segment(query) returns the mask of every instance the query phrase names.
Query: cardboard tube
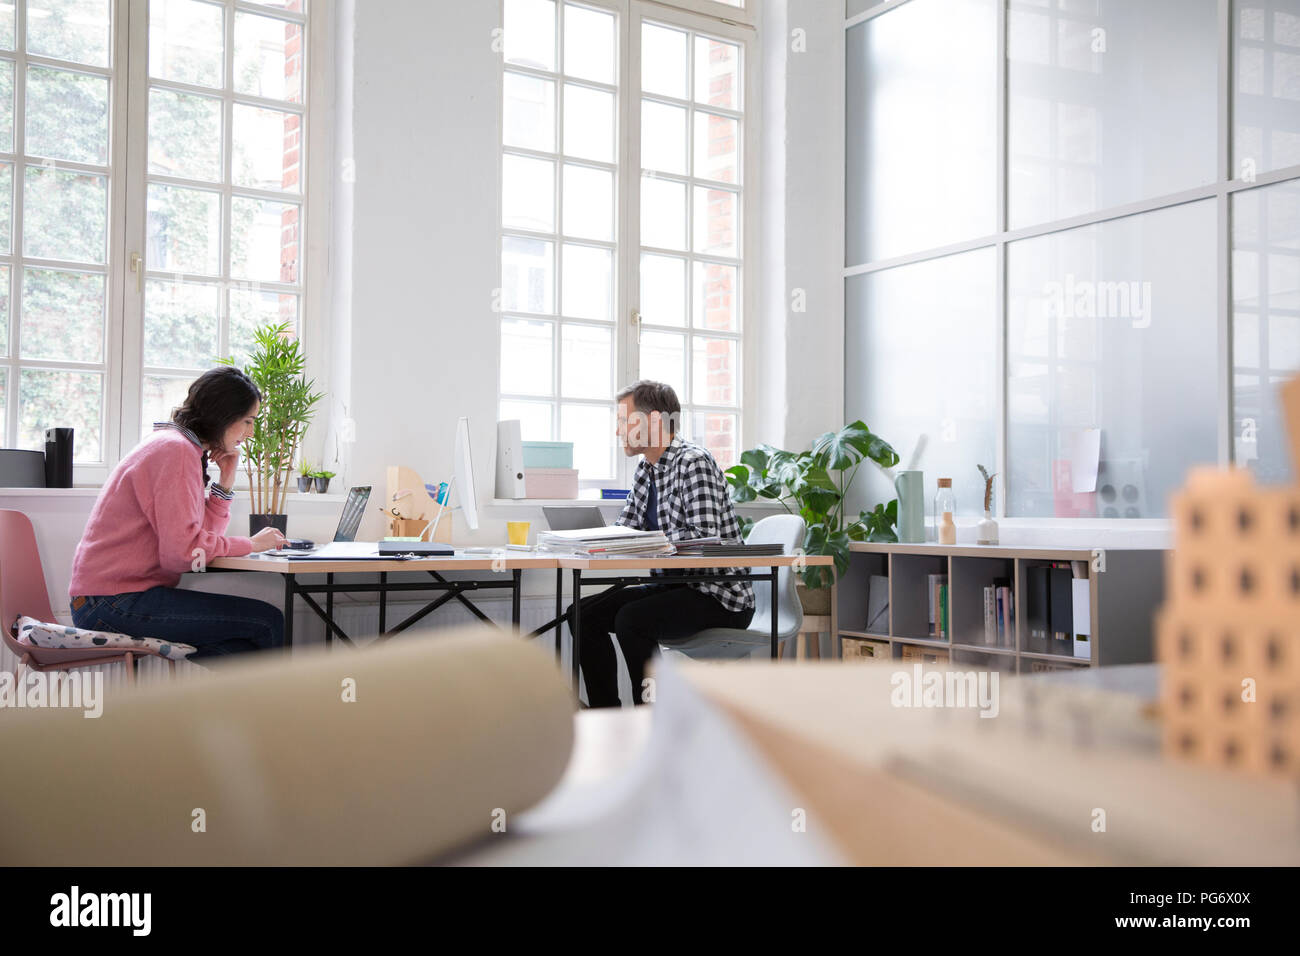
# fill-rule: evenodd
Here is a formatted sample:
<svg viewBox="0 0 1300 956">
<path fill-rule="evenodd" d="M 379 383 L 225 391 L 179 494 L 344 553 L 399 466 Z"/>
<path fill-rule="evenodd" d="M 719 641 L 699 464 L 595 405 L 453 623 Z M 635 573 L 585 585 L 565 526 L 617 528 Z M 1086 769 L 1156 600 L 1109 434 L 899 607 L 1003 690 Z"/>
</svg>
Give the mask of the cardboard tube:
<svg viewBox="0 0 1300 956">
<path fill-rule="evenodd" d="M 0 715 L 0 756 L 7 780 L 0 790 L 0 863 L 7 865 L 381 865 L 425 862 L 450 849 L 492 835 L 551 791 L 566 769 L 573 741 L 574 700 L 550 656 L 528 643 L 476 629 L 433 637 L 408 634 L 388 645 L 356 652 L 319 650 L 284 656 L 251 655 L 209 677 L 109 695 L 100 718 L 87 720 L 80 709 L 11 710 Z M 344 700 L 349 688 L 355 688 L 355 703 Z"/>
</svg>

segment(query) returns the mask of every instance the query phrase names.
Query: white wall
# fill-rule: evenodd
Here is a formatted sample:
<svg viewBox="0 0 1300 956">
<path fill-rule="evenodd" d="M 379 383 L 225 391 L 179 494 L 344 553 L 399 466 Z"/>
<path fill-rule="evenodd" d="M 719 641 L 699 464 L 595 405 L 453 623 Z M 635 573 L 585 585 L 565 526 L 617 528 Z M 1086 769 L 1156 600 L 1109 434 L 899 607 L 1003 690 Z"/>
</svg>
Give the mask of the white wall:
<svg viewBox="0 0 1300 956">
<path fill-rule="evenodd" d="M 764 122 L 783 127 L 780 146 L 773 142 L 774 161 L 781 163 L 778 204 L 784 226 L 769 239 L 784 271 L 785 287 L 782 299 L 769 301 L 768 308 L 779 308 L 785 320 L 782 331 L 785 406 L 780 417 L 781 448 L 805 448 L 817 435 L 844 425 L 843 374 L 843 115 L 844 7 L 841 0 L 789 0 L 784 5 L 784 30 L 767 30 L 763 39 L 770 69 L 769 84 L 785 90 L 781 108 L 769 111 Z M 803 290 L 805 312 L 794 312 L 793 290 Z M 777 136 L 769 127 L 768 139 Z"/>
<path fill-rule="evenodd" d="M 355 169 L 355 183 L 335 186 L 334 360 L 331 435 L 347 403 L 356 426 L 356 442 L 346 450 L 346 482 L 383 487 L 385 465 L 405 462 L 430 482 L 450 476 L 456 417 L 470 416 L 482 526 L 476 535 L 457 522 L 456 539 L 490 544 L 502 539 L 506 519 L 542 521 L 539 507 L 491 505 L 498 378 L 496 316 L 490 305 L 499 280 L 498 253 L 501 60 L 490 44 L 500 21 L 498 4 L 416 0 L 368 0 L 339 6 L 337 71 L 353 75 L 353 88 L 338 95 L 336 129 L 339 169 Z M 840 162 L 842 127 L 842 5 L 836 0 L 790 0 L 790 24 L 807 31 L 807 52 L 789 53 L 785 0 L 766 0 L 761 8 L 764 70 L 760 199 L 765 233 L 755 274 L 762 284 L 759 320 L 764 351 L 749 374 L 752 441 L 797 447 L 843 422 Z M 805 289 L 808 311 L 789 319 L 790 287 Z M 383 519 L 372 509 L 362 533 L 379 534 Z"/>
</svg>

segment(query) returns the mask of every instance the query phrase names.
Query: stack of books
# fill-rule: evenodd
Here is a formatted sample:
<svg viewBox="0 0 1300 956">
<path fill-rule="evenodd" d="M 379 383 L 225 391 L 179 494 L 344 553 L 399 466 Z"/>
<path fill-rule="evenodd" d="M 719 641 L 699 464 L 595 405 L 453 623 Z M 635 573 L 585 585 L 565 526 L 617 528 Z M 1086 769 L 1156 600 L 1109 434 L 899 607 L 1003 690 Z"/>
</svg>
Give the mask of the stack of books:
<svg viewBox="0 0 1300 956">
<path fill-rule="evenodd" d="M 996 578 L 991 586 L 984 586 L 984 644 L 1002 647 L 1015 647 L 1014 604 L 1010 578 Z"/>
<path fill-rule="evenodd" d="M 640 531 L 616 525 L 605 527 L 548 532 L 539 535 L 537 548 L 541 551 L 584 557 L 671 556 L 674 552 L 674 548 L 662 531 Z"/>
</svg>

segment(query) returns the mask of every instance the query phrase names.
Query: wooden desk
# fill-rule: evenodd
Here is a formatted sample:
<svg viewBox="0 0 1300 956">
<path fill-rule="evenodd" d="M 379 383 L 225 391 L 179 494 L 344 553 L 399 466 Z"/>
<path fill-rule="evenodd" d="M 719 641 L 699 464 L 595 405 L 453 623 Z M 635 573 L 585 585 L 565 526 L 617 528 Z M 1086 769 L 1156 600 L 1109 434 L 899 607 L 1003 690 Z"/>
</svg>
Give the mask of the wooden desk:
<svg viewBox="0 0 1300 956">
<path fill-rule="evenodd" d="M 572 574 L 573 608 L 571 626 L 573 643 L 572 660 L 573 688 L 577 690 L 580 655 L 580 605 L 584 571 L 642 571 L 659 570 L 667 572 L 648 578 L 644 576 L 625 576 L 588 578 L 587 585 L 602 584 L 617 588 L 644 583 L 699 583 L 738 580 L 769 581 L 772 593 L 770 619 L 771 658 L 778 658 L 778 604 L 777 585 L 779 569 L 784 567 L 831 566 L 834 562 L 830 555 L 782 555 L 778 556 L 752 556 L 583 558 L 559 556 L 557 575 L 567 568 Z M 745 573 L 735 573 L 727 569 L 752 569 Z M 693 574 L 675 573 L 689 570 L 698 572 Z M 703 569 L 714 573 L 701 574 Z"/>
<path fill-rule="evenodd" d="M 463 592 L 509 588 L 512 596 L 512 623 L 519 628 L 523 569 L 557 569 L 557 585 L 562 577 L 554 557 L 501 550 L 493 554 L 459 553 L 453 556 L 384 560 L 317 560 L 289 557 L 254 555 L 218 558 L 207 565 L 208 570 L 281 574 L 284 581 L 284 646 L 292 646 L 294 598 L 300 596 L 326 626 L 326 643 L 331 645 L 335 634 L 351 645 L 353 641 L 333 619 L 333 596 L 337 593 L 376 593 L 380 594 L 379 616 L 379 641 L 401 632 L 454 598 L 485 623 L 493 623 Z M 386 629 L 386 599 L 389 592 L 432 591 L 444 592 L 391 629 Z M 498 577 L 448 580 L 441 572 L 474 571 L 510 572 L 509 580 Z M 334 574 L 378 572 L 379 583 L 335 583 Z M 427 572 L 433 580 L 429 582 L 388 582 L 389 572 Z M 557 654 L 560 598 L 556 596 L 557 618 L 529 636 L 536 636 L 555 626 L 557 633 Z M 305 584 L 298 582 L 298 575 L 326 575 L 325 584 Z M 324 593 L 326 601 L 324 609 L 311 595 Z"/>
</svg>

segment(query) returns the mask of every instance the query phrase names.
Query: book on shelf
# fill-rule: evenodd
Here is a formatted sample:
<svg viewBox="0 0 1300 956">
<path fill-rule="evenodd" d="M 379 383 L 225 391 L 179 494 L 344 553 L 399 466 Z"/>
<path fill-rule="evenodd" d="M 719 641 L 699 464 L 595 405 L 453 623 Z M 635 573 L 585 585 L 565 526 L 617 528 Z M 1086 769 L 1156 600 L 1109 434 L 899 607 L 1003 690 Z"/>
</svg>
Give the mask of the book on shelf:
<svg viewBox="0 0 1300 956">
<path fill-rule="evenodd" d="M 944 582 L 940 586 L 940 592 L 939 596 L 940 606 L 940 614 L 939 612 L 940 623 L 938 636 L 945 639 L 949 634 L 949 615 L 948 586 L 945 576 Z"/>
<path fill-rule="evenodd" d="M 984 645 L 992 645 L 998 643 L 999 622 L 997 589 L 992 586 L 985 586 L 983 590 L 984 610 Z"/>
<path fill-rule="evenodd" d="M 1001 616 L 1001 606 L 998 602 L 998 596 L 997 589 L 991 584 L 984 584 L 984 644 L 997 644 L 1002 629 Z"/>
<path fill-rule="evenodd" d="M 946 612 L 946 599 L 948 578 L 947 574 L 928 574 L 927 579 L 927 584 L 929 607 L 928 623 L 930 637 L 941 637 L 946 636 L 947 617 Z"/>
<path fill-rule="evenodd" d="M 1008 647 L 1015 647 L 1015 618 L 1013 594 L 1009 583 L 1001 585 L 997 588 L 997 599 L 1000 609 L 1002 625 L 997 642 L 999 646 Z"/>
<path fill-rule="evenodd" d="M 1074 627 L 1073 608 L 1073 570 L 1070 562 L 1053 562 L 1050 572 L 1050 606 L 1048 627 L 1052 638 L 1051 652 L 1068 652 L 1073 655 L 1072 636 Z"/>
<path fill-rule="evenodd" d="M 1027 596 L 1025 625 L 1030 639 L 1028 650 L 1041 652 L 1046 651 L 1048 635 L 1048 617 L 1050 602 L 1049 593 L 1049 567 L 1045 565 L 1031 565 L 1026 570 Z"/>
<path fill-rule="evenodd" d="M 1076 567 L 1076 576 L 1072 580 L 1073 626 L 1073 657 L 1081 659 L 1091 659 L 1090 582 L 1086 576 L 1078 576 Z"/>
<path fill-rule="evenodd" d="M 868 583 L 867 618 L 864 630 L 869 633 L 887 634 L 889 630 L 889 577 L 882 575 L 870 575 Z"/>
</svg>

